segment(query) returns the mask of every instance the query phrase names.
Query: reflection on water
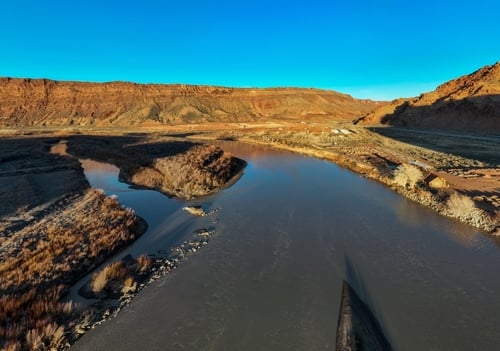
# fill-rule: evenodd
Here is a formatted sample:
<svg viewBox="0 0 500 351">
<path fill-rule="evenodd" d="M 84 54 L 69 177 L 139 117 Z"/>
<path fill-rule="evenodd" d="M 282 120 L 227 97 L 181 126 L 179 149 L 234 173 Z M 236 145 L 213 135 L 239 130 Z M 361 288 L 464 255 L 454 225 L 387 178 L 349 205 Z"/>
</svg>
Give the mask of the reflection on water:
<svg viewBox="0 0 500 351">
<path fill-rule="evenodd" d="M 149 254 L 156 254 L 160 251 L 165 251 L 195 230 L 194 224 L 199 225 L 209 223 L 209 220 L 193 222 L 188 214 L 181 210 L 186 202 L 170 198 L 156 191 L 140 189 L 135 189 L 127 184 L 119 181 L 119 168 L 113 165 L 86 159 L 79 160 L 87 178 L 92 187 L 104 190 L 107 195 L 115 195 L 123 206 L 133 208 L 136 214 L 145 219 L 148 224 L 148 231 L 132 245 L 121 252 L 119 256 L 130 254 L 136 256 L 144 253 Z"/>
<path fill-rule="evenodd" d="M 129 187 L 122 183 L 118 181 L 119 168 L 113 165 L 92 160 L 86 159 L 79 159 L 84 171 L 87 178 L 92 187 L 101 189 L 105 190 L 108 194 L 113 193 L 126 192 L 130 191 Z"/>
<path fill-rule="evenodd" d="M 68 155 L 67 152 L 67 142 L 63 140 L 58 143 L 52 146 L 50 152 L 50 153 L 55 154 L 64 155 L 62 156 Z"/>
<path fill-rule="evenodd" d="M 98 176 L 114 178 L 119 174 L 119 168 L 111 164 L 99 162 L 93 160 L 85 159 L 81 159 L 80 162 L 86 173 L 87 178 L 91 177 L 90 178 Z"/>
<path fill-rule="evenodd" d="M 483 243 L 487 245 L 491 244 L 492 239 L 490 235 L 468 226 L 466 226 L 456 220 L 450 219 L 445 223 L 446 229 L 443 233 L 447 234 L 449 237 L 457 243 L 467 247 L 480 247 Z M 396 208 L 396 213 L 401 222 L 413 227 L 418 227 L 421 225 L 422 217 L 422 213 L 428 212 L 431 216 L 435 215 L 432 210 L 422 206 L 422 211 L 415 211 L 415 204 L 402 197 L 401 196 Z"/>
<path fill-rule="evenodd" d="M 343 278 L 349 281 L 363 299 L 373 310 L 395 350 L 495 350 L 500 342 L 500 334 L 497 327 L 500 313 L 500 280 L 497 272 L 500 265 L 500 252 L 494 239 L 477 230 L 436 214 L 395 194 L 377 183 L 364 179 L 327 162 L 258 147 L 226 142 L 222 147 L 249 162 L 244 175 L 236 184 L 220 193 L 192 203 L 218 208 L 217 235 L 204 250 L 179 267 L 178 272 L 144 290 L 119 316 L 87 334 L 74 346 L 78 350 L 116 349 L 223 350 L 333 350 Z M 179 209 L 183 204 L 155 192 L 131 189 L 117 181 L 115 172 L 112 180 L 100 181 L 99 187 L 110 184 L 124 204 L 134 209 L 150 223 L 149 232 L 128 250 L 139 252 L 165 246 L 174 238 L 206 224 L 203 218 L 190 218 Z M 89 167 L 85 173 L 92 179 Z"/>
</svg>

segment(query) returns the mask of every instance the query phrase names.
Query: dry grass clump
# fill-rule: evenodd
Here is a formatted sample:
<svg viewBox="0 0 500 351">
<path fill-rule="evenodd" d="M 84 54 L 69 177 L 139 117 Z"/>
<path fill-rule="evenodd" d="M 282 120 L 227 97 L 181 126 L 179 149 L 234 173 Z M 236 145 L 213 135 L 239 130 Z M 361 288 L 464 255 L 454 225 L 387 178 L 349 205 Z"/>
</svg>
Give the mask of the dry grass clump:
<svg viewBox="0 0 500 351">
<path fill-rule="evenodd" d="M 0 298 L 0 341 L 3 341 L 3 348 L 13 350 L 25 350 L 23 349 L 35 350 L 51 348 L 56 348 L 62 345 L 65 340 L 65 331 L 62 325 L 69 319 L 74 318 L 76 315 L 71 303 L 63 303 L 59 302 L 65 290 L 63 285 L 59 285 L 46 291 L 41 291 L 34 288 L 23 294 L 17 294 L 5 295 Z"/>
<path fill-rule="evenodd" d="M 140 255 L 137 259 L 137 266 L 136 271 L 139 272 L 143 272 L 147 270 L 151 265 L 152 262 L 150 258 L 143 254 L 144 255 Z"/>
<path fill-rule="evenodd" d="M 122 291 L 122 294 L 127 294 L 131 292 L 135 292 L 137 288 L 137 283 L 134 278 L 133 278 L 130 276 L 128 276 L 123 283 Z"/>
<path fill-rule="evenodd" d="M 28 347 L 32 349 L 49 348 L 61 340 L 62 326 L 71 327 L 77 315 L 71 304 L 65 304 L 60 302 L 69 287 L 93 266 L 103 261 L 107 256 L 135 238 L 139 220 L 131 210 L 122 208 L 118 202 L 94 190 L 89 190 L 70 201 L 58 203 L 48 214 L 21 229 L 4 232 L 0 244 L 0 349 L 6 347 L 14 349 L 18 342 L 23 350 Z"/>
<path fill-rule="evenodd" d="M 107 286 L 110 281 L 121 280 L 125 276 L 127 272 L 126 268 L 122 262 L 115 262 L 109 265 L 108 265 L 102 270 L 94 275 L 91 284 L 93 293 L 99 293 Z"/>
<path fill-rule="evenodd" d="M 136 291 L 137 287 L 137 281 L 141 281 L 148 276 L 148 270 L 152 267 L 153 262 L 150 258 L 143 254 L 138 257 L 135 261 L 129 261 L 125 260 L 114 262 L 109 264 L 100 271 L 95 273 L 90 283 L 90 289 L 93 295 L 102 297 L 106 296 L 115 297 Z"/>
<path fill-rule="evenodd" d="M 21 343 L 19 342 L 8 342 L 8 343 L 4 345 L 3 350 L 6 351 L 21 351 Z"/>
<path fill-rule="evenodd" d="M 58 325 L 54 323 L 49 323 L 44 327 L 40 329 L 30 329 L 26 335 L 26 346 L 31 350 L 39 350 L 48 348 L 52 349 L 56 349 L 62 345 L 63 341 L 65 341 L 65 332 L 63 327 Z"/>
<path fill-rule="evenodd" d="M 450 196 L 446 203 L 449 215 L 456 218 L 472 218 L 481 215 L 481 210 L 477 208 L 473 200 L 467 196 L 454 192 Z"/>
<path fill-rule="evenodd" d="M 394 178 L 393 180 L 395 184 L 401 187 L 408 187 L 411 189 L 415 188 L 416 184 L 421 181 L 422 181 L 424 177 L 422 172 L 415 166 L 407 164 L 400 164 L 394 172 Z"/>
<path fill-rule="evenodd" d="M 108 282 L 107 272 L 108 271 L 104 270 L 93 276 L 91 286 L 93 292 L 95 293 L 99 293 L 104 289 Z"/>
</svg>

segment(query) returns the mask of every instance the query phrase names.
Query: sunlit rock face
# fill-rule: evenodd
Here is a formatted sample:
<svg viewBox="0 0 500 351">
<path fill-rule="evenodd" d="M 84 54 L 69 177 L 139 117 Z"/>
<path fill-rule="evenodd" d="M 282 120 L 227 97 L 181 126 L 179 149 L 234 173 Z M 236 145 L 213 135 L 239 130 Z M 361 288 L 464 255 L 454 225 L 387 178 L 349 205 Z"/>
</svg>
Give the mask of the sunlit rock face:
<svg viewBox="0 0 500 351">
<path fill-rule="evenodd" d="M 231 121 L 246 122 L 277 118 L 296 119 L 324 119 L 351 120 L 369 112 L 380 104 L 369 100 L 357 100 L 348 95 L 335 92 L 313 89 L 280 88 L 260 89 L 239 89 L 204 86 L 136 84 L 123 82 L 100 83 L 66 82 L 41 79 L 22 79 L 0 78 L 0 126 L 115 126 L 120 127 L 143 126 L 156 126 L 187 123 L 198 123 L 216 121 Z"/>
<path fill-rule="evenodd" d="M 395 100 L 389 104 L 376 109 L 361 121 L 365 124 L 375 124 L 379 123 L 396 126 L 463 131 L 494 133 L 500 132 L 500 61 L 494 65 L 486 66 L 471 74 L 452 80 L 441 85 L 434 91 L 423 94 L 416 98 Z"/>
</svg>

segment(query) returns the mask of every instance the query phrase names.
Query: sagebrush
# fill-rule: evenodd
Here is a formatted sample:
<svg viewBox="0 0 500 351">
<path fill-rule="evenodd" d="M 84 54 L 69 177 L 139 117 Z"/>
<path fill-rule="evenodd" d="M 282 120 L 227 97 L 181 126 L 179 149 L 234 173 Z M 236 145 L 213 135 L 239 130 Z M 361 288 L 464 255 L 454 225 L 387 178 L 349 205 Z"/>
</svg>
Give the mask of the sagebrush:
<svg viewBox="0 0 500 351">
<path fill-rule="evenodd" d="M 408 164 L 400 164 L 394 172 L 394 180 L 393 178 L 395 184 L 401 187 L 409 187 L 413 189 L 419 182 L 423 180 L 424 176 L 420 169 L 415 166 Z"/>
<path fill-rule="evenodd" d="M 450 196 L 446 203 L 448 214 L 453 217 L 460 218 L 471 218 L 480 215 L 481 211 L 477 208 L 474 202 L 470 197 L 454 192 Z"/>
</svg>

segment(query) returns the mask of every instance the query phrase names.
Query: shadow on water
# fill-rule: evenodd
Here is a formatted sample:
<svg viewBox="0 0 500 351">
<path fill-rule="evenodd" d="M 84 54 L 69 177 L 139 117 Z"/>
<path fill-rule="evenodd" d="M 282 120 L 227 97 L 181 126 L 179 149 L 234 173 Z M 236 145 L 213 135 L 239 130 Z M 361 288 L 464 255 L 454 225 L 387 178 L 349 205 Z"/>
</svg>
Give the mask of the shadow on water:
<svg viewBox="0 0 500 351">
<path fill-rule="evenodd" d="M 382 315 L 375 302 L 360 272 L 351 261 L 347 253 L 344 253 L 345 273 L 346 280 L 344 281 L 342 305 L 341 308 L 341 314 L 345 304 L 350 304 L 351 313 L 352 333 L 361 339 L 361 341 L 369 342 L 373 346 L 363 346 L 363 343 L 353 350 L 362 351 L 369 350 L 392 351 L 391 346 L 392 342 Z M 340 315 L 337 339 L 338 341 L 342 323 L 342 316 Z M 337 342 L 337 350 L 352 350 L 349 348 L 340 348 Z"/>
<path fill-rule="evenodd" d="M 131 136 L 73 136 L 68 138 L 68 152 L 78 158 L 89 158 L 104 162 L 110 162 L 121 168 L 150 166 L 156 158 L 172 156 L 183 153 L 197 145 L 198 143 L 182 141 L 163 141 L 143 143 L 144 138 Z"/>
<path fill-rule="evenodd" d="M 194 142 L 169 140 L 152 142 L 144 135 L 110 136 L 95 136 L 74 135 L 70 136 L 8 137 L 0 139 L 0 197 L 4 200 L 0 205 L 0 215 L 12 214 L 18 209 L 28 209 L 58 198 L 68 193 L 78 191 L 88 186 L 81 170 L 79 159 L 89 159 L 112 164 L 120 169 L 120 179 L 123 173 L 128 173 L 141 167 L 151 166 L 156 159 L 184 153 L 199 144 Z M 58 182 L 49 181 L 57 173 Z M 63 139 L 64 143 L 59 150 L 55 150 Z"/>
</svg>

